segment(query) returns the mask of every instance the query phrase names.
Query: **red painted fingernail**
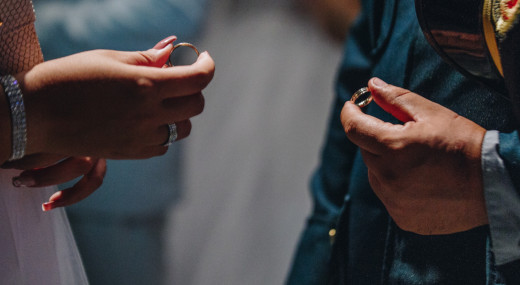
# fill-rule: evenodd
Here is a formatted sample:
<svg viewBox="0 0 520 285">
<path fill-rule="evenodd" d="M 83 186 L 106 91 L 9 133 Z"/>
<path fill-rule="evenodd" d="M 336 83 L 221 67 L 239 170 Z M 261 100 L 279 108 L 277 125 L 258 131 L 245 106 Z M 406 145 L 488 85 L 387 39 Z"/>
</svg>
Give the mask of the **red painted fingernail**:
<svg viewBox="0 0 520 285">
<path fill-rule="evenodd" d="M 49 211 L 55 208 L 56 207 L 54 201 L 52 202 L 47 202 L 42 204 L 42 210 L 45 211 Z"/>
<path fill-rule="evenodd" d="M 18 187 L 23 187 L 21 186 L 29 187 L 33 186 L 37 183 L 35 181 L 32 177 L 26 176 L 17 176 L 12 178 L 12 182 L 13 186 Z"/>
<path fill-rule="evenodd" d="M 165 47 L 169 44 L 176 40 L 178 38 L 175 36 L 170 36 L 162 40 L 153 47 L 153 49 L 161 49 Z"/>
</svg>

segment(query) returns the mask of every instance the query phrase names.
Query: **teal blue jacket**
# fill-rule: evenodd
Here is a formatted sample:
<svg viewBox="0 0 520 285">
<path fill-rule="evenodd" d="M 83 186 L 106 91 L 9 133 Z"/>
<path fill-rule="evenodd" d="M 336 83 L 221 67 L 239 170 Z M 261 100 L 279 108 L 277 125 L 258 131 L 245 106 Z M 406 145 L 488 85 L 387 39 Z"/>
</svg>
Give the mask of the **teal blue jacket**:
<svg viewBox="0 0 520 285">
<path fill-rule="evenodd" d="M 516 189 L 520 190 L 520 145 L 517 132 L 518 124 L 510 101 L 478 81 L 464 76 L 444 61 L 427 42 L 418 23 L 413 0 L 362 0 L 363 11 L 350 33 L 345 47 L 344 58 L 339 70 L 337 80 L 336 98 L 332 109 L 326 142 L 322 151 L 320 164 L 312 179 L 311 188 L 314 207 L 300 241 L 288 279 L 287 284 L 414 284 L 520 284 L 519 267 L 516 261 L 500 266 L 495 265 L 488 225 L 463 232 L 449 235 L 423 236 L 401 230 L 395 225 L 369 185 L 366 168 L 357 147 L 347 139 L 340 121 L 340 112 L 344 104 L 357 89 L 365 86 L 371 77 L 376 76 L 391 84 L 408 89 L 448 108 L 490 130 L 500 130 L 500 142 L 499 153 L 504 160 Z M 399 122 L 374 104 L 367 106 L 367 113 L 390 122 Z M 337 230 L 334 239 L 328 235 L 331 229 Z"/>
</svg>

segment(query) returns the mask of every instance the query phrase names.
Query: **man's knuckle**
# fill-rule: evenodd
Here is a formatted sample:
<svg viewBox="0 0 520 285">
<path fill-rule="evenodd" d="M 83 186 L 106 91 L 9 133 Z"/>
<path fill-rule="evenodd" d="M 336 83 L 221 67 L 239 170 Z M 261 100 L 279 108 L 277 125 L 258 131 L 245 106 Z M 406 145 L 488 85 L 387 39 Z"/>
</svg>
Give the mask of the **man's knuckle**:
<svg viewBox="0 0 520 285">
<path fill-rule="evenodd" d="M 347 135 L 354 135 L 358 133 L 358 129 L 357 125 L 354 121 L 349 119 L 345 119 L 343 122 L 344 130 Z"/>
<path fill-rule="evenodd" d="M 408 90 L 399 88 L 396 92 L 395 96 L 390 100 L 390 104 L 400 106 L 398 105 L 403 105 L 414 93 Z"/>
<path fill-rule="evenodd" d="M 383 134 L 385 135 L 381 135 L 378 139 L 378 143 L 384 148 L 385 153 L 389 154 L 392 153 L 397 153 L 402 151 L 406 149 L 406 144 L 401 140 L 396 138 L 393 134 Z"/>
</svg>

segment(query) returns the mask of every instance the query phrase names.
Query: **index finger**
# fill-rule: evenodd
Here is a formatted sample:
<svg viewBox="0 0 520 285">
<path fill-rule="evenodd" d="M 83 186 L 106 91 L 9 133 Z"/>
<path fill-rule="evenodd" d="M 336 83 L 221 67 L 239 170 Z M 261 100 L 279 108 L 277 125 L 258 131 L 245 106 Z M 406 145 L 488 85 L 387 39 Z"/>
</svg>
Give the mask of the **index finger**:
<svg viewBox="0 0 520 285">
<path fill-rule="evenodd" d="M 389 148 L 398 147 L 401 141 L 400 139 L 402 132 L 407 125 L 395 125 L 391 123 L 383 121 L 375 117 L 363 113 L 360 108 L 350 101 L 347 101 L 344 106 L 341 113 L 341 121 L 347 136 L 354 144 L 367 151 L 377 155 L 384 154 Z"/>
<path fill-rule="evenodd" d="M 97 190 L 103 182 L 106 171 L 106 159 L 98 159 L 94 164 L 90 171 L 72 187 L 55 193 L 50 197 L 48 202 L 42 204 L 42 211 L 48 211 L 58 207 L 63 207 L 71 205 L 84 199 Z"/>
<path fill-rule="evenodd" d="M 17 186 L 38 187 L 42 187 L 60 184 L 74 179 L 88 172 L 96 162 L 96 160 L 89 157 L 70 157 L 51 166 L 47 167 L 23 171 L 19 176 L 13 178 L 13 185 Z"/>
<path fill-rule="evenodd" d="M 151 68 L 150 74 L 159 85 L 160 89 L 160 95 L 163 99 L 184 96 L 195 94 L 201 92 L 211 81 L 214 75 L 215 68 L 215 64 L 208 52 L 204 52 L 199 55 L 196 62 L 191 65 L 181 66 L 175 66 L 167 68 Z"/>
</svg>

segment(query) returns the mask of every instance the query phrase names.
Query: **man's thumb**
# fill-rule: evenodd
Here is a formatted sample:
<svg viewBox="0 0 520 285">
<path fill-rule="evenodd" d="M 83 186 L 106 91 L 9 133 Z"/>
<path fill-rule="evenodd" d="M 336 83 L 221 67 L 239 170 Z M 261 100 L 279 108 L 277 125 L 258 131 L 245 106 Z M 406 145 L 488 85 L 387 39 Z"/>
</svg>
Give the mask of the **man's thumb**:
<svg viewBox="0 0 520 285">
<path fill-rule="evenodd" d="M 373 78 L 368 82 L 368 87 L 372 94 L 374 101 L 387 112 L 402 122 L 414 121 L 419 108 L 416 106 L 422 106 L 422 102 L 418 102 L 426 99 L 408 90 L 391 85 L 378 78 Z"/>
</svg>

